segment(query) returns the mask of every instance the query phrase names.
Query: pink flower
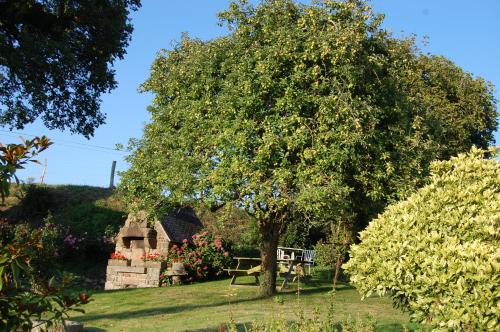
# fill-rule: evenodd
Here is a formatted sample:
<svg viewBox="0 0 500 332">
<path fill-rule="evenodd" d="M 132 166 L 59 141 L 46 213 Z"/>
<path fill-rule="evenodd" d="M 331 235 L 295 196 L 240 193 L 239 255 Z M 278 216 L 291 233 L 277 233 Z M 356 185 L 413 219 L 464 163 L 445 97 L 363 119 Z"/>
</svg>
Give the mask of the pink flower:
<svg viewBox="0 0 500 332">
<path fill-rule="evenodd" d="M 185 244 L 189 243 L 188 242 L 188 240 L 187 239 L 183 239 L 182 243 L 183 242 Z"/>
<path fill-rule="evenodd" d="M 205 270 L 209 269 L 208 268 L 208 266 L 206 265 L 202 268 Z"/>
<path fill-rule="evenodd" d="M 68 234 L 64 239 L 63 241 L 69 245 L 69 246 L 74 247 L 78 241 L 78 238 L 77 238 L 70 234 Z"/>
<path fill-rule="evenodd" d="M 230 256 L 229 255 L 229 251 L 228 253 L 227 251 L 222 254 L 226 257 Z"/>
<path fill-rule="evenodd" d="M 214 245 L 219 249 L 223 248 L 222 247 L 222 240 L 220 238 L 216 238 L 214 241 Z"/>
</svg>

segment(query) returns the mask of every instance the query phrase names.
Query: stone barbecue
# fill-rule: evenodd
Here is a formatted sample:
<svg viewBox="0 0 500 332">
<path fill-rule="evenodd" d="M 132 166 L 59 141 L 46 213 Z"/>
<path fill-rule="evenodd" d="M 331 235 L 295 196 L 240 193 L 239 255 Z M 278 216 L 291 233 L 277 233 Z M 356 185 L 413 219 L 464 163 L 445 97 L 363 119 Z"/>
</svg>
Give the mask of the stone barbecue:
<svg viewBox="0 0 500 332">
<path fill-rule="evenodd" d="M 129 214 L 128 218 L 116 237 L 116 244 L 115 253 L 120 255 L 121 259 L 109 259 L 107 268 L 105 290 L 130 288 L 160 287 L 160 273 L 165 267 L 165 263 L 150 261 L 142 259 L 147 255 L 157 255 L 166 256 L 170 247 L 175 244 L 180 245 L 185 238 L 191 242 L 193 235 L 204 227 L 192 208 L 180 208 L 174 213 L 167 215 L 160 220 L 155 220 L 153 227 L 149 226 L 145 212 L 141 212 Z"/>
</svg>

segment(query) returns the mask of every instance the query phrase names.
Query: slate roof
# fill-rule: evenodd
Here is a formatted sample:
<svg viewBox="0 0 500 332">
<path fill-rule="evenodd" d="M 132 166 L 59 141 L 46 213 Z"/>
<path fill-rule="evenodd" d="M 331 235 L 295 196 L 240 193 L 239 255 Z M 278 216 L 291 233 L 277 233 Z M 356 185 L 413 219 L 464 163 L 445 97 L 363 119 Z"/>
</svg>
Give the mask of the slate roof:
<svg viewBox="0 0 500 332">
<path fill-rule="evenodd" d="M 189 207 L 179 209 L 175 212 L 164 217 L 160 222 L 171 241 L 172 242 L 181 243 L 185 239 L 192 243 L 192 235 L 199 232 L 203 227 L 203 225 L 196 215 L 193 209 Z"/>
</svg>

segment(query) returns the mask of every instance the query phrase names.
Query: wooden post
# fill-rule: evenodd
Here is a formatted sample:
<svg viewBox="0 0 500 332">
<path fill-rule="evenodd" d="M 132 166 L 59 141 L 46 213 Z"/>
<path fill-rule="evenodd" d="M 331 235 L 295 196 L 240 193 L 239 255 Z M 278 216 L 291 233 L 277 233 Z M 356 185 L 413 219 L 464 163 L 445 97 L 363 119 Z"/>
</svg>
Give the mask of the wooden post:
<svg viewBox="0 0 500 332">
<path fill-rule="evenodd" d="M 42 174 L 40 180 L 40 184 L 43 184 L 44 182 L 44 178 L 46 173 L 47 163 L 47 159 L 45 158 L 43 167 Z"/>
<path fill-rule="evenodd" d="M 112 164 L 110 177 L 110 181 L 109 188 L 112 189 L 114 188 L 114 178 L 116 165 L 116 161 L 113 161 Z"/>
</svg>

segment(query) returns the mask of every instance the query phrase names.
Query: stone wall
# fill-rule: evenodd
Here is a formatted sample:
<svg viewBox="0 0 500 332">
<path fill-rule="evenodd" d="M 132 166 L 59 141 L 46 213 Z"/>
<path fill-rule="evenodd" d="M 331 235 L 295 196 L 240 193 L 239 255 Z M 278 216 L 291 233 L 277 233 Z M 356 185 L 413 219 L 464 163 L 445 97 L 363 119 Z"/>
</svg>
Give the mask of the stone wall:
<svg viewBox="0 0 500 332">
<path fill-rule="evenodd" d="M 160 262 L 142 262 L 142 264 L 137 262 L 132 266 L 130 261 L 126 261 L 108 260 L 107 277 L 105 285 L 105 290 L 132 288 L 137 288 L 160 287 L 160 279 L 159 281 L 160 272 L 164 267 Z"/>
</svg>

